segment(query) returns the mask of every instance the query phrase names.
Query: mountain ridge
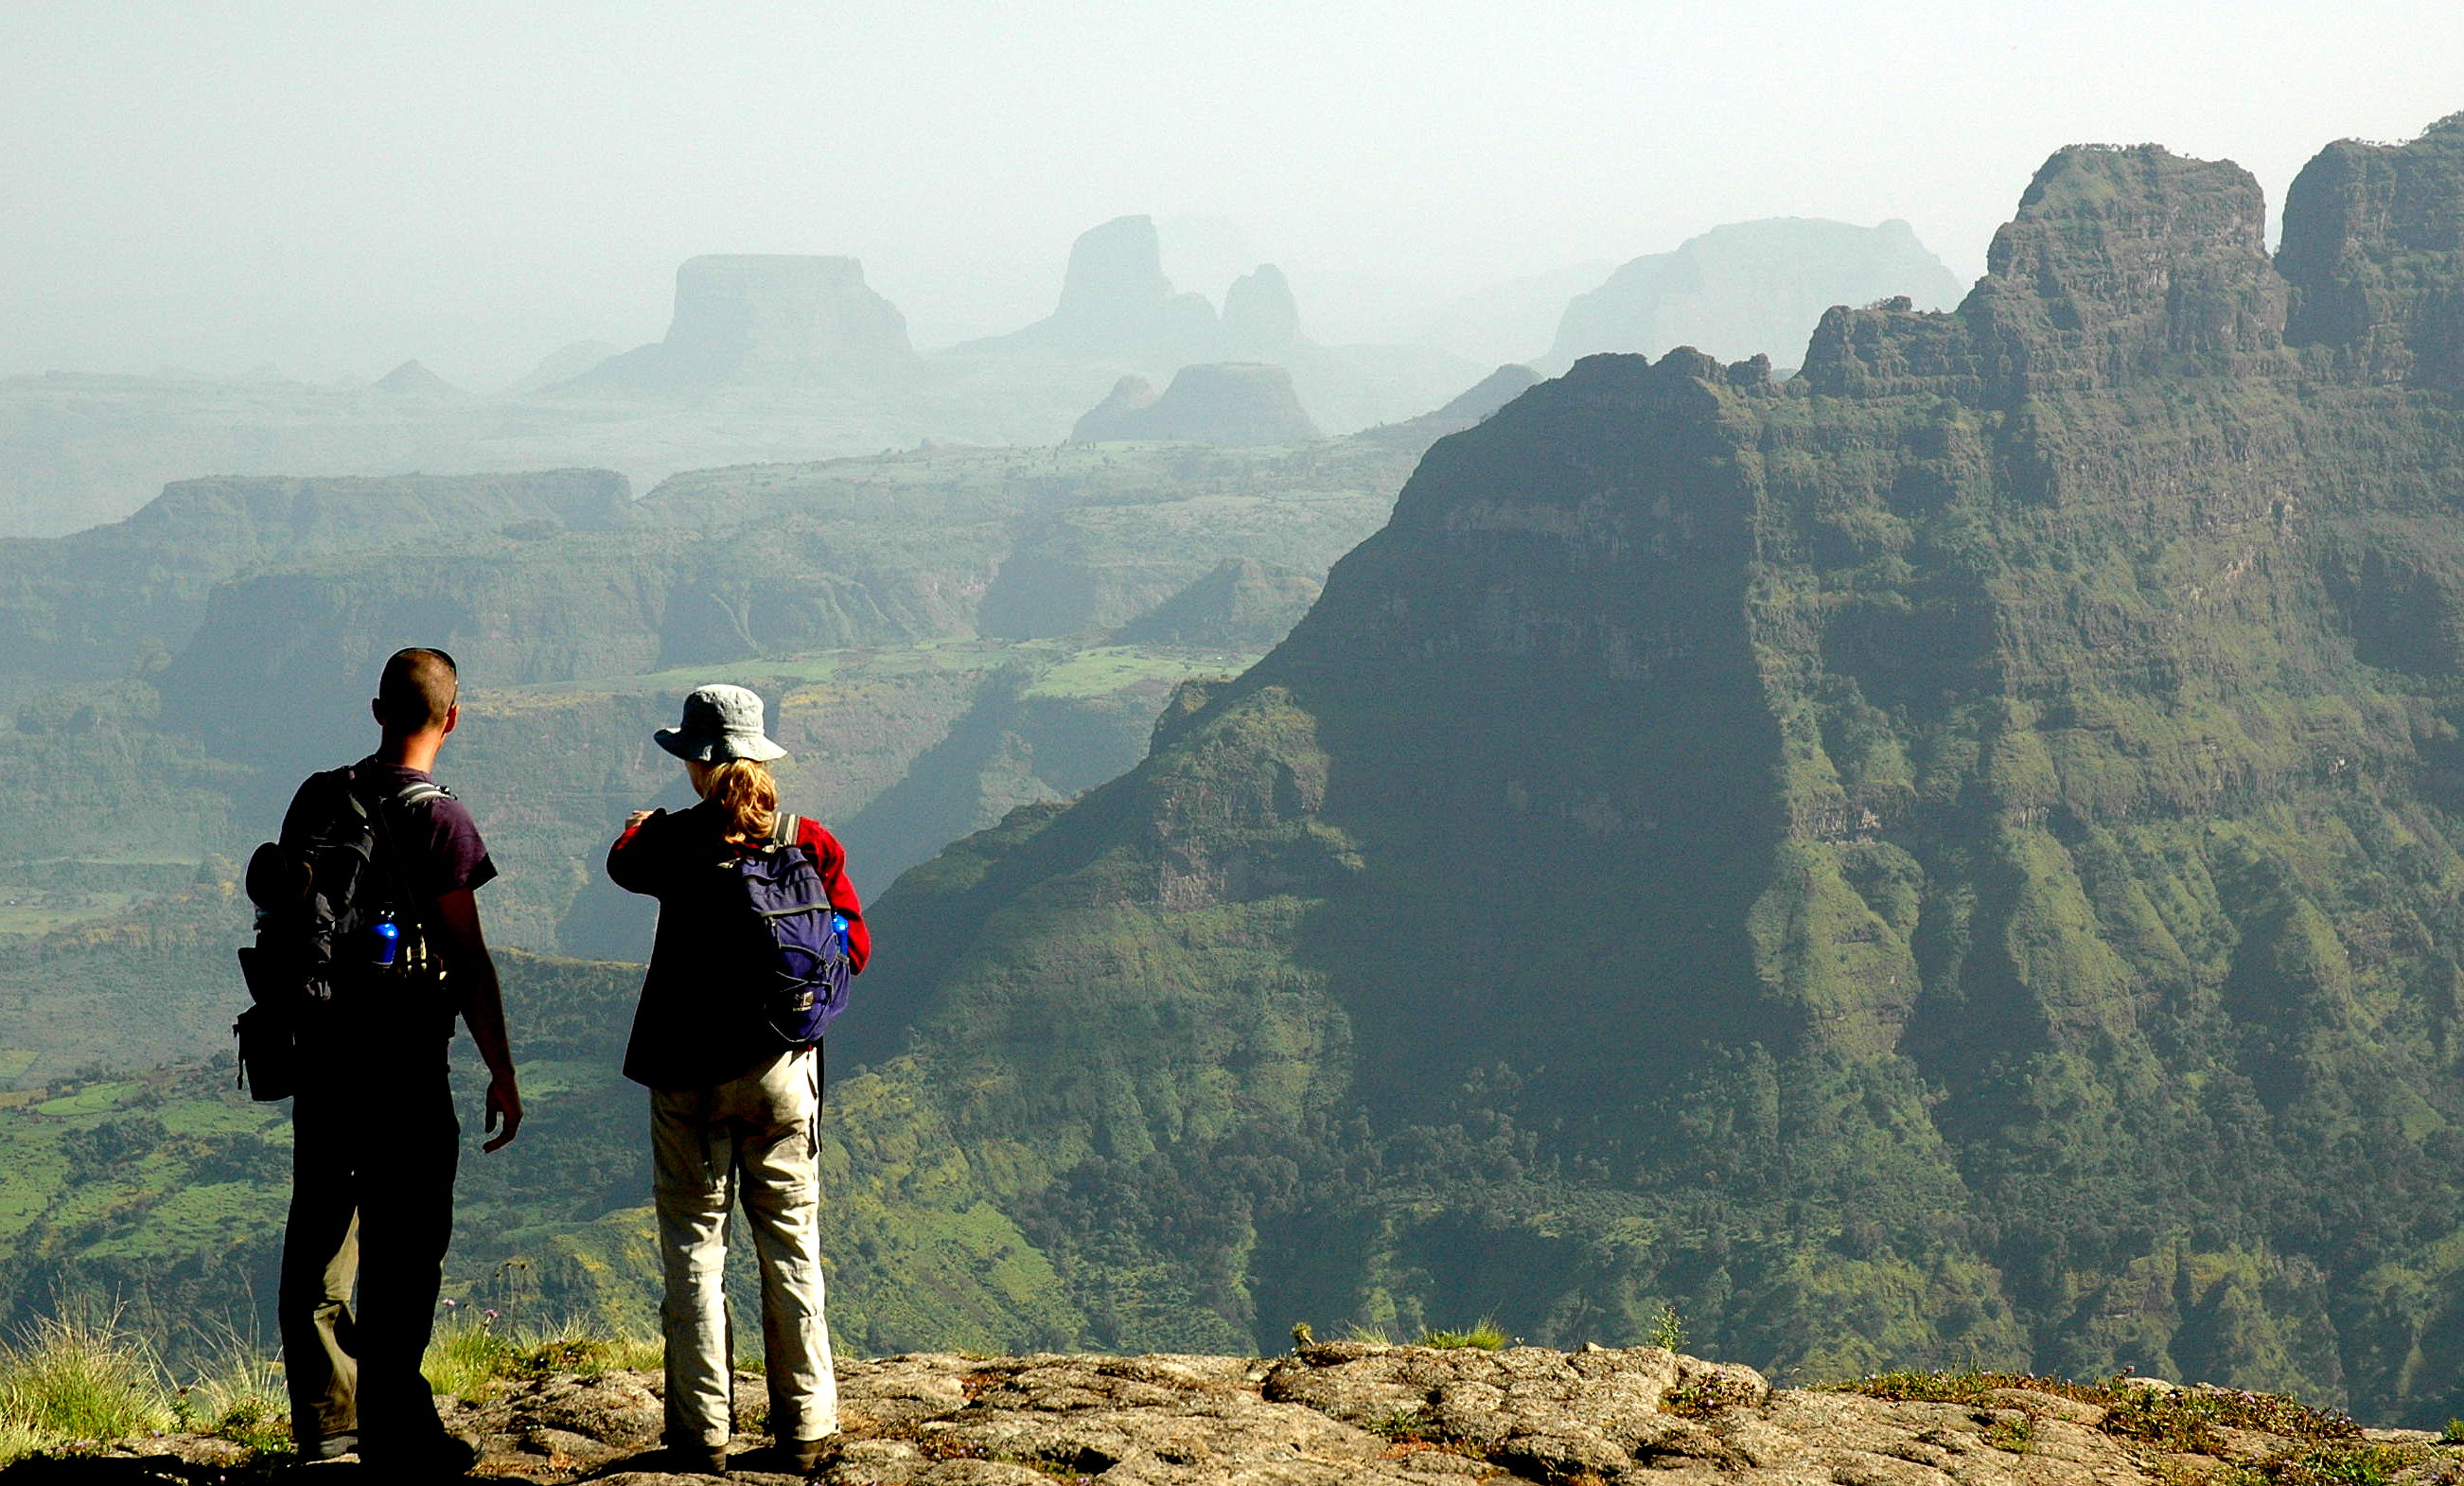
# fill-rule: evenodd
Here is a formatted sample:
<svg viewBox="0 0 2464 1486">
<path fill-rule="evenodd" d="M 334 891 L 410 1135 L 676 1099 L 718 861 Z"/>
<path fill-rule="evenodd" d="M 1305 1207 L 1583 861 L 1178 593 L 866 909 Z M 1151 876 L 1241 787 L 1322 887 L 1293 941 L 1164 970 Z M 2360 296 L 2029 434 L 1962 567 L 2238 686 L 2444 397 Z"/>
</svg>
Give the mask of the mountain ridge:
<svg viewBox="0 0 2464 1486">
<path fill-rule="evenodd" d="M 2398 384 L 2380 346 L 2439 326 L 2436 293 L 2383 297 L 2331 346 L 2287 344 L 2290 308 L 2318 281 L 2269 258 L 2249 173 L 2145 147 L 2061 150 L 2039 172 L 1959 309 L 1835 308 L 1793 382 L 1700 355 L 1590 358 L 1428 451 L 1385 529 L 1345 557 L 1287 641 L 1237 681 L 1183 691 L 1145 764 L 1062 813 L 1029 812 L 908 876 L 877 907 L 884 942 L 941 941 L 883 969 L 911 1030 L 865 1029 L 852 1049 L 904 1087 L 1002 1090 L 937 1099 L 957 1132 L 1001 1144 L 998 1187 L 1106 1337 L 1165 1337 L 1210 1315 L 1259 1338 L 1290 1313 L 1406 1326 L 1471 1302 L 1532 1336 L 1637 1332 L 1670 1298 L 1757 1363 L 1850 1369 L 1961 1356 L 2084 1373 L 2130 1362 L 2431 1416 L 2464 1396 L 2464 1363 L 2437 1342 L 2464 1191 L 2439 1171 L 2459 1137 L 2448 945 L 2464 943 L 2452 779 L 2453 650 L 2394 651 L 2451 611 L 2440 543 L 2464 538 L 2464 421 L 2424 359 Z M 2453 175 L 2442 127 L 2390 174 L 2433 216 Z M 2343 260 L 2434 281 L 2401 234 L 2378 233 Z"/>
</svg>

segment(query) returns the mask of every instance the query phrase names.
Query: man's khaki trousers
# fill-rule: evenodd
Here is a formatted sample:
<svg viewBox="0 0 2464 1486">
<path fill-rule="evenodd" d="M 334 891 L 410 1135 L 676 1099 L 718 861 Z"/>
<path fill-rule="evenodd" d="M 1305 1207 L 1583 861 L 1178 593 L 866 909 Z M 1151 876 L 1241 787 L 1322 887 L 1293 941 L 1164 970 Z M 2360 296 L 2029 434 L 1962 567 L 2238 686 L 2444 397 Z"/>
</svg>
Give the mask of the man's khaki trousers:
<svg viewBox="0 0 2464 1486">
<path fill-rule="evenodd" d="M 731 1437 L 731 1337 L 721 1281 L 731 1207 L 740 1197 L 759 1261 L 764 1354 L 770 1396 L 769 1431 L 780 1441 L 818 1439 L 837 1430 L 836 1383 L 824 1313 L 824 1278 L 819 1255 L 816 1125 L 820 1108 L 820 1054 L 807 1051 L 784 1053 L 741 1077 L 702 1089 L 651 1092 L 653 1186 L 665 1274 L 666 1434 L 671 1445 L 720 1445 Z"/>
</svg>

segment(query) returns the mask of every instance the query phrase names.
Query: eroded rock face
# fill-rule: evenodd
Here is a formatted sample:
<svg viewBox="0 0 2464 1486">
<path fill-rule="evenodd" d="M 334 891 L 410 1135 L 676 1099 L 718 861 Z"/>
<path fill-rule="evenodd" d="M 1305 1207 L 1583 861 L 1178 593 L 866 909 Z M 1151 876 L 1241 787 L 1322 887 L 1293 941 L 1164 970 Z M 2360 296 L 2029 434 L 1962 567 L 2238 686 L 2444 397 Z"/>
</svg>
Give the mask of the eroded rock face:
<svg viewBox="0 0 2464 1486">
<path fill-rule="evenodd" d="M 2441 121 L 2409 144 L 2395 146 L 2344 141 L 2329 145 L 2297 177 L 2288 197 L 2278 267 L 2292 286 L 2292 317 L 2287 339 L 2296 345 L 2315 346 L 2351 378 L 2370 382 L 2409 382 L 2449 390 L 2464 388 L 2464 293 L 2454 286 L 2464 279 L 2464 112 Z"/>
<path fill-rule="evenodd" d="M 2221 1454 L 2168 1455 L 2101 1430 L 2104 1408 L 2031 1388 L 1997 1388 L 1967 1404 L 1891 1402 L 1844 1392 L 1774 1390 L 1754 1371 L 1654 1348 L 1490 1351 L 1331 1342 L 1275 1360 L 1186 1355 L 971 1357 L 937 1352 L 841 1364 L 842 1425 L 814 1477 L 832 1486 L 1047 1486 L 1056 1478 L 1118 1486 L 1355 1486 L 1461 1481 L 1754 1486 L 2132 1486 L 2282 1456 L 2295 1442 L 2240 1430 L 2217 1440 Z M 611 1373 L 509 1385 L 480 1407 L 448 1405 L 448 1428 L 481 1438 L 480 1476 L 550 1485 L 580 1479 L 653 1486 L 710 1479 L 677 1473 L 655 1451 L 662 1408 L 655 1374 Z M 289 1464 L 216 1439 L 181 1435 L 77 1449 L 0 1471 L 6 1482 L 241 1482 L 271 1478 Z M 759 1378 L 738 1376 L 731 1478 L 759 1484 L 799 1479 L 759 1432 L 765 1404 Z M 2381 1465 L 2416 1476 L 2441 1468 L 2425 1432 L 2375 1431 L 2348 1448 L 2377 1448 Z"/>
</svg>

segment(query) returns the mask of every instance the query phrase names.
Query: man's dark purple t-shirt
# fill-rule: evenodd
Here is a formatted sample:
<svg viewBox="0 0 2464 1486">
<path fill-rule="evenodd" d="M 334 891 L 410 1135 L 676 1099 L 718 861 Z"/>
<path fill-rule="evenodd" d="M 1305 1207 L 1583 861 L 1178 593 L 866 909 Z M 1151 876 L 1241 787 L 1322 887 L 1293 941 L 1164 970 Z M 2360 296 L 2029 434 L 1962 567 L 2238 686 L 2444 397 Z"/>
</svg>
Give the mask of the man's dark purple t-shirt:
<svg viewBox="0 0 2464 1486">
<path fill-rule="evenodd" d="M 467 806 L 446 796 L 406 806 L 392 800 L 407 784 L 434 782 L 426 772 L 382 763 L 371 757 L 350 766 L 363 799 L 382 806 L 387 836 L 419 919 L 435 933 L 433 912 L 436 900 L 457 891 L 477 889 L 498 875 Z M 316 1029 L 302 1032 L 304 1038 L 353 1052 L 351 1066 L 361 1076 L 401 1065 L 444 1076 L 441 1057 L 430 1067 L 424 1056 L 409 1055 L 414 1048 L 430 1047 L 423 1033 L 431 1031 L 451 1037 L 455 1010 L 450 999 L 370 997 L 341 997 Z M 327 823 L 342 804 L 331 791 L 342 783 L 341 771 L 314 775 L 297 790 L 282 823 L 282 840 L 289 845 Z"/>
<path fill-rule="evenodd" d="M 394 833 L 391 844 L 400 851 L 403 871 L 411 893 L 424 906 L 454 892 L 480 888 L 498 875 L 469 809 L 456 799 L 439 798 L 406 807 L 389 807 L 385 823 Z M 364 797 L 387 801 L 408 784 L 434 782 L 428 772 L 381 763 L 372 757 L 352 765 Z M 323 809 L 314 798 L 313 777 L 296 795 L 281 828 L 284 841 L 295 841 L 313 822 L 302 820 L 302 809 Z"/>
</svg>

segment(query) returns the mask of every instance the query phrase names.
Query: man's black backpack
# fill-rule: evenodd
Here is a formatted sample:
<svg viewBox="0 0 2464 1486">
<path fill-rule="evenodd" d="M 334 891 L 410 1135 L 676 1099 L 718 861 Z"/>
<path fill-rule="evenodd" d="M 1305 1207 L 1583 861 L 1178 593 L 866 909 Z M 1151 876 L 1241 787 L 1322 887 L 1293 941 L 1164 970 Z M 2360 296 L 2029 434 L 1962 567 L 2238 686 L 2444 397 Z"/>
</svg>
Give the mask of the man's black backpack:
<svg viewBox="0 0 2464 1486">
<path fill-rule="evenodd" d="M 242 1080 L 257 1101 L 277 1100 L 297 1092 L 299 1036 L 323 1009 L 365 997 L 397 998 L 434 987 L 443 971 L 421 923 L 393 838 L 393 821 L 413 806 L 451 796 L 450 791 L 427 780 L 382 786 L 346 767 L 311 776 L 294 811 L 310 823 L 296 841 L 264 843 L 252 854 L 245 887 L 257 911 L 256 944 L 237 951 L 253 1003 L 235 1023 Z"/>
</svg>

